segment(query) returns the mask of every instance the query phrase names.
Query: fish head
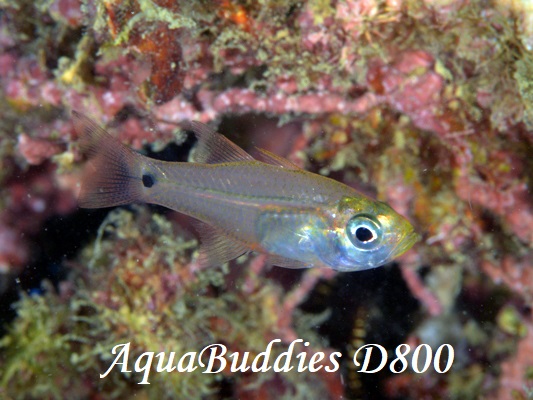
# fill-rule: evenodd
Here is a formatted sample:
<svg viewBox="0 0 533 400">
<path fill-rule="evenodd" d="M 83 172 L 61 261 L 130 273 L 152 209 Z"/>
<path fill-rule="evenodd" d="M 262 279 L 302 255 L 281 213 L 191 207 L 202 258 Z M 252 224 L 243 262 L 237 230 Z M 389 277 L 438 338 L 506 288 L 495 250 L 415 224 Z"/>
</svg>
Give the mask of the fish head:
<svg viewBox="0 0 533 400">
<path fill-rule="evenodd" d="M 335 243 L 329 243 L 335 247 L 336 260 L 328 260 L 329 265 L 336 263 L 335 269 L 343 271 L 358 271 L 378 267 L 390 261 L 410 249 L 420 238 L 409 221 L 395 211 L 388 204 L 365 197 L 346 197 L 338 204 L 335 220 L 335 233 L 330 236 Z"/>
</svg>

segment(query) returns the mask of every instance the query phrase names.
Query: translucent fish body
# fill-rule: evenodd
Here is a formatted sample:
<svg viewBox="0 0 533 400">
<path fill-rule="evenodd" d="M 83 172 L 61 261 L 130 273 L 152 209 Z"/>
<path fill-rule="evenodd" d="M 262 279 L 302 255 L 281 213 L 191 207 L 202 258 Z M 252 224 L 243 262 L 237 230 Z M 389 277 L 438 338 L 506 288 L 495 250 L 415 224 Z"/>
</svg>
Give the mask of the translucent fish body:
<svg viewBox="0 0 533 400">
<path fill-rule="evenodd" d="M 90 161 L 79 198 L 81 207 L 98 208 L 138 202 L 158 204 L 191 216 L 200 221 L 199 228 L 202 243 L 201 262 L 207 264 L 222 263 L 250 251 L 268 254 L 271 264 L 292 268 L 313 267 L 327 267 L 342 271 L 356 271 L 380 266 L 409 249 L 418 238 L 409 222 L 385 204 L 366 197 L 348 186 L 334 180 L 300 169 L 283 158 L 262 150 L 262 161 L 255 160 L 243 150 L 205 125 L 195 122 L 188 124 L 185 128 L 194 132 L 198 139 L 195 163 L 170 163 L 147 158 L 126 147 L 85 116 L 75 113 L 75 122 L 82 136 L 81 147 L 88 154 Z"/>
</svg>

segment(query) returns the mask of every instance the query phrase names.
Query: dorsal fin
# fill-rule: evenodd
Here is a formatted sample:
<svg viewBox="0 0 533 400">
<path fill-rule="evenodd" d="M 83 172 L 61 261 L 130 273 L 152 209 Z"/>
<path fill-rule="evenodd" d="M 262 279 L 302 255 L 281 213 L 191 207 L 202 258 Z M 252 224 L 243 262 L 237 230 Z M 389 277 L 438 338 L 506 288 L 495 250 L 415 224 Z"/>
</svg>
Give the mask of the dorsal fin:
<svg viewBox="0 0 533 400">
<path fill-rule="evenodd" d="M 261 161 L 270 164 L 282 167 L 287 169 L 294 170 L 298 170 L 302 169 L 295 164 L 288 160 L 282 157 L 272 153 L 264 149 L 256 147 L 256 149 L 260 154 Z"/>
<path fill-rule="evenodd" d="M 198 263 L 202 266 L 208 266 L 219 265 L 236 258 L 250 251 L 248 247 L 243 243 L 229 236 L 223 231 L 206 223 L 200 221 L 196 221 L 195 226 L 200 236 L 200 245 Z"/>
<path fill-rule="evenodd" d="M 222 135 L 218 133 L 209 126 L 197 121 L 185 122 L 180 124 L 184 129 L 192 131 L 195 135 L 198 141 L 194 155 L 194 162 L 213 164 L 227 162 L 250 161 L 255 159 L 241 148 Z"/>
</svg>

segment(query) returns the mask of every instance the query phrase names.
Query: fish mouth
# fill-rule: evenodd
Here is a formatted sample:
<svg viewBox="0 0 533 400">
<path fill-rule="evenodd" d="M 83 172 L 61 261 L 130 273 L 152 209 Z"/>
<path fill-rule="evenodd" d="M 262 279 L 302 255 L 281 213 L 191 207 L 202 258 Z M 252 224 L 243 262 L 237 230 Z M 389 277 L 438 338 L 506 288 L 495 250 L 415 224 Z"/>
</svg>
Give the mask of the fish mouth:
<svg viewBox="0 0 533 400">
<path fill-rule="evenodd" d="M 406 232 L 398 242 L 397 246 L 392 250 L 389 256 L 389 260 L 397 257 L 401 255 L 411 248 L 413 245 L 421 239 L 421 236 L 412 229 Z"/>
</svg>

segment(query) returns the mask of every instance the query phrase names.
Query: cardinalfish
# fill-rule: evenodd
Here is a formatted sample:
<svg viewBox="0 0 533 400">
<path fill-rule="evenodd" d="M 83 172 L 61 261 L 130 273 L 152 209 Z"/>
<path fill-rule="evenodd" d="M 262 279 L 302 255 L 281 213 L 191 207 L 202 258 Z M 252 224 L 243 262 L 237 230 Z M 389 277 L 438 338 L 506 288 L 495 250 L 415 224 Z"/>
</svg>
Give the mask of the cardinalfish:
<svg viewBox="0 0 533 400">
<path fill-rule="evenodd" d="M 80 207 L 99 208 L 142 202 L 161 205 L 197 219 L 201 245 L 199 260 L 203 265 L 221 264 L 251 251 L 267 254 L 269 264 L 290 268 L 327 267 L 340 271 L 357 271 L 378 267 L 407 251 L 419 239 L 411 224 L 385 203 L 374 200 L 335 180 L 303 170 L 288 160 L 262 149 L 258 149 L 260 161 L 208 126 L 198 122 L 182 123 L 183 128 L 194 133 L 197 139 L 194 162 L 165 162 L 143 156 L 123 144 L 86 116 L 73 112 L 75 125 L 81 135 L 80 148 L 89 157 L 89 166 L 82 183 L 79 199 Z"/>
</svg>

